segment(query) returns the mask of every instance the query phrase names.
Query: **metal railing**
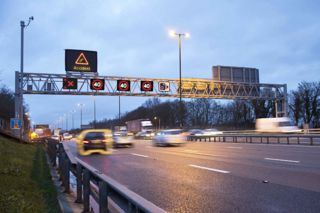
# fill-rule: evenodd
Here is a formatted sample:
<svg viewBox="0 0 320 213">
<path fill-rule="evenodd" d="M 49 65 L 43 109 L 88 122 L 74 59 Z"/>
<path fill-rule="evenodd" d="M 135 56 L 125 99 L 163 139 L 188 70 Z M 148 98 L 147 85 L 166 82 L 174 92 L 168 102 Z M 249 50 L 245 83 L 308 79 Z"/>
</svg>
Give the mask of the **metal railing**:
<svg viewBox="0 0 320 213">
<path fill-rule="evenodd" d="M 228 133 L 230 134 L 224 134 L 209 136 L 197 136 L 191 135 L 186 137 L 188 141 L 221 142 L 245 143 L 264 143 L 268 144 L 275 143 L 281 144 L 279 143 L 294 144 L 301 144 L 320 145 L 320 134 L 243 134 L 232 134 Z"/>
<path fill-rule="evenodd" d="M 47 150 L 50 160 L 53 165 L 56 165 L 56 158 L 58 159 L 58 163 L 57 167 L 65 194 L 70 192 L 70 171 L 76 178 L 76 193 L 77 197 L 75 202 L 79 203 L 83 203 L 83 212 L 91 212 L 90 197 L 94 199 L 98 205 L 100 213 L 105 213 L 110 211 L 110 204 L 115 205 L 123 211 L 126 212 L 153 213 L 158 212 L 160 213 L 165 211 L 144 198 L 133 192 L 113 179 L 105 175 L 93 167 L 79 159 L 74 157 L 72 153 L 62 143 L 49 139 L 47 142 Z"/>
</svg>

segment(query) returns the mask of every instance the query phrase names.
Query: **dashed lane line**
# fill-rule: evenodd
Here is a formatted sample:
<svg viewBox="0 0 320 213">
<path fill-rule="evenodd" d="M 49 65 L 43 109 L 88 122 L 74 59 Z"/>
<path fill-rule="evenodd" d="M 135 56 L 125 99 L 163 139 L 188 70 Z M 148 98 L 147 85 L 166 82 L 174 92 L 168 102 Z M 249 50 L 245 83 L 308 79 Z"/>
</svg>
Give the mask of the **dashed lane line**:
<svg viewBox="0 0 320 213">
<path fill-rule="evenodd" d="M 135 153 L 131 153 L 131 155 L 142 157 L 147 158 L 149 158 L 149 156 Z"/>
<path fill-rule="evenodd" d="M 192 164 L 189 164 L 190 167 L 194 167 L 195 168 L 207 170 L 220 173 L 227 174 L 231 172 L 223 170 L 212 168 L 201 166 L 196 165 Z"/>
<path fill-rule="evenodd" d="M 300 161 L 292 160 L 283 159 L 269 158 L 264 158 L 265 160 L 276 161 L 285 162 L 296 163 L 300 163 Z"/>
</svg>

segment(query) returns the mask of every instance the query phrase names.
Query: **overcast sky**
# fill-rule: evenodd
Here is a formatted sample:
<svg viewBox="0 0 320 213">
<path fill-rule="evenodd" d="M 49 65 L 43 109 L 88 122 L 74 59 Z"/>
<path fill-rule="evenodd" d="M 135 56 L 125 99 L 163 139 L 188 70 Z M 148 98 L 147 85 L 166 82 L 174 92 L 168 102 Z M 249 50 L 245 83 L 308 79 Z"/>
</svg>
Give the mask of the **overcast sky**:
<svg viewBox="0 0 320 213">
<path fill-rule="evenodd" d="M 64 49 L 75 49 L 94 50 L 98 52 L 98 71 L 100 75 L 111 75 L 137 77 L 178 78 L 178 40 L 168 37 L 168 29 L 191 33 L 191 38 L 182 42 L 183 77 L 191 77 L 212 78 L 211 67 L 217 65 L 256 67 L 260 72 L 260 83 L 287 83 L 289 90 L 295 88 L 300 81 L 318 81 L 320 72 L 320 2 L 312 0 L 234 0 L 206 1 L 202 0 L 194 1 L 144 0 L 128 1 L 116 0 L 112 1 L 64 0 L 47 1 L 43 0 L 0 0 L 0 78 L 2 83 L 14 90 L 14 71 L 19 70 L 20 64 L 20 20 L 27 21 L 29 16 L 34 16 L 34 20 L 25 31 L 25 72 L 54 73 L 64 74 Z M 84 103 L 84 123 L 93 119 L 93 99 L 89 96 L 73 97 L 61 96 L 25 95 L 25 101 L 29 106 L 32 119 L 34 123 L 53 123 L 59 117 L 73 109 L 77 110 L 75 124 L 79 126 L 79 110 L 76 106 L 77 103 Z M 115 117 L 118 112 L 118 97 L 97 97 L 97 115 L 98 119 Z M 132 110 L 144 102 L 146 98 L 130 97 L 122 97 L 122 112 Z"/>
</svg>

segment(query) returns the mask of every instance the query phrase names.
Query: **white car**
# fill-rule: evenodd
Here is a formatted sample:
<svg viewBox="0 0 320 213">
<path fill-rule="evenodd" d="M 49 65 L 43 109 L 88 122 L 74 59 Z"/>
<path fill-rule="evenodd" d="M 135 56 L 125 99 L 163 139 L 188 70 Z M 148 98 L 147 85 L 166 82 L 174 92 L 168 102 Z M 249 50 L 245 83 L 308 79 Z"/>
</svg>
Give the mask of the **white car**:
<svg viewBox="0 0 320 213">
<path fill-rule="evenodd" d="M 130 136 L 126 133 L 128 132 L 114 132 L 113 135 L 113 142 L 114 140 L 113 146 L 116 147 L 124 146 L 128 146 L 128 145 L 132 147 L 134 146 L 133 140 L 133 136 Z"/>
<path fill-rule="evenodd" d="M 302 130 L 292 124 L 290 118 L 286 117 L 280 117 L 278 118 L 262 118 L 256 119 L 256 132 L 263 133 L 300 133 L 303 131 Z"/>
<path fill-rule="evenodd" d="M 167 145 L 181 145 L 185 143 L 186 142 L 186 138 L 184 134 L 183 135 L 183 130 L 179 129 L 173 129 L 171 130 L 164 130 L 157 133 L 153 140 L 154 145 L 158 146 Z"/>
<path fill-rule="evenodd" d="M 64 133 L 63 135 L 63 139 L 66 140 L 70 140 L 74 137 L 72 135 L 68 133 Z"/>
<path fill-rule="evenodd" d="M 151 130 L 144 130 L 142 131 L 137 133 L 136 136 L 138 138 L 148 139 L 152 139 L 155 135 L 155 133 Z"/>
<path fill-rule="evenodd" d="M 219 135 L 223 134 L 223 132 L 219 131 L 216 129 L 204 129 L 206 130 L 202 130 L 200 131 L 195 133 L 194 135 L 197 136 L 212 136 Z"/>
</svg>

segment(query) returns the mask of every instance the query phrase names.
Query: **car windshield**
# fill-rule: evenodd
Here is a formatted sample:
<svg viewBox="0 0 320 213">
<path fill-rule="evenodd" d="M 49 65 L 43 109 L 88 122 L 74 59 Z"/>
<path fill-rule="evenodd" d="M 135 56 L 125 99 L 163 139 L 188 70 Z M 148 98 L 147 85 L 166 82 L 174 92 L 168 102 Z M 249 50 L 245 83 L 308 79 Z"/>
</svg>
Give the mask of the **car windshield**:
<svg viewBox="0 0 320 213">
<path fill-rule="evenodd" d="M 129 134 L 126 132 L 114 132 L 113 135 L 116 136 L 126 136 Z"/>
<path fill-rule="evenodd" d="M 279 127 L 294 126 L 290 123 L 292 122 L 286 121 L 281 121 L 283 122 L 279 122 Z"/>
<path fill-rule="evenodd" d="M 215 132 L 219 130 L 216 129 L 206 129 L 205 131 Z"/>
<path fill-rule="evenodd" d="M 84 139 L 87 140 L 101 140 L 105 139 L 104 132 L 90 132 L 88 133 L 87 133 Z"/>
<path fill-rule="evenodd" d="M 167 135 L 177 135 L 182 133 L 182 131 L 178 130 L 174 131 L 166 131 L 162 132 L 162 134 Z"/>
</svg>

